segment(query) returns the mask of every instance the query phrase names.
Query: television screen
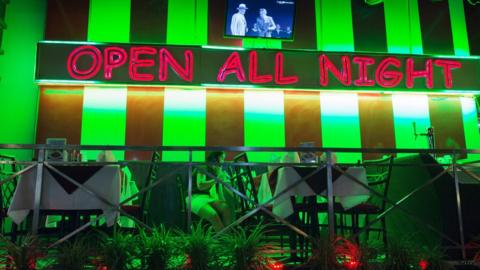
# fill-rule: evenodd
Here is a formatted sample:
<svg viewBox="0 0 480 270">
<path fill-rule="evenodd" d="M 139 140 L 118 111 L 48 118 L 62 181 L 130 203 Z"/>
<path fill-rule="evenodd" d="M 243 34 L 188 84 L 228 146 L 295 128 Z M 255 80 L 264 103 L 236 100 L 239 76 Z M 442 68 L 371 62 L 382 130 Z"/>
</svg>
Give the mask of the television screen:
<svg viewBox="0 0 480 270">
<path fill-rule="evenodd" d="M 284 39 L 288 40 L 293 39 L 293 33 L 295 9 L 295 0 L 228 0 L 226 15 L 225 30 L 225 36 L 234 37 L 253 37 L 273 39 Z"/>
</svg>

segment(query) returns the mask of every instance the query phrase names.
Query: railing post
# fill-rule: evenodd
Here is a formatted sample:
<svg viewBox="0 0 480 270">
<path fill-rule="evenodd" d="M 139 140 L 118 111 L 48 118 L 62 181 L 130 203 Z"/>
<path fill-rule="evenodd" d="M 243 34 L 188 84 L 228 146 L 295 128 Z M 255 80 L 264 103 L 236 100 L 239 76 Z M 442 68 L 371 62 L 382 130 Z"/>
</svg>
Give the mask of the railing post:
<svg viewBox="0 0 480 270">
<path fill-rule="evenodd" d="M 457 171 L 457 159 L 455 151 L 453 152 L 452 167 L 453 173 L 455 186 L 456 198 L 457 210 L 459 229 L 460 242 L 461 246 L 462 255 L 462 259 L 466 260 L 466 255 L 465 242 L 464 235 L 463 218 L 461 202 L 461 197 L 459 187 L 459 183 Z"/>
<path fill-rule="evenodd" d="M 36 173 L 35 191 L 34 196 L 34 206 L 33 213 L 32 232 L 35 236 L 38 232 L 40 215 L 40 211 L 42 192 L 43 178 L 43 174 L 45 154 L 45 149 L 40 149 L 38 153 L 38 161 Z"/>
<path fill-rule="evenodd" d="M 192 223 L 192 195 L 193 177 L 192 173 L 193 175 L 192 163 L 193 159 L 192 157 L 193 155 L 192 150 L 189 150 L 189 155 L 188 174 L 188 206 L 187 213 L 188 211 L 187 226 L 187 231 L 190 231 Z"/>
<path fill-rule="evenodd" d="M 332 166 L 333 166 L 332 161 L 332 155 L 331 151 L 327 151 L 327 189 L 328 211 L 328 219 L 329 237 L 330 241 L 333 241 L 335 237 L 335 219 L 334 206 L 333 187 Z"/>
</svg>

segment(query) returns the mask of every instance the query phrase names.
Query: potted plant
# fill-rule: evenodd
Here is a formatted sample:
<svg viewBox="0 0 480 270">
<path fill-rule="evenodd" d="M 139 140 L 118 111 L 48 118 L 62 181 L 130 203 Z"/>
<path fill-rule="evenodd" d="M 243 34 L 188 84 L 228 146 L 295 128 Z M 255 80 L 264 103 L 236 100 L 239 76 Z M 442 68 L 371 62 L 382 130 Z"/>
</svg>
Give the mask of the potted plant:
<svg viewBox="0 0 480 270">
<path fill-rule="evenodd" d="M 141 269 L 148 270 L 162 270 L 167 269 L 170 261 L 175 253 L 175 241 L 171 231 L 167 230 L 163 225 L 154 229 L 149 235 L 145 230 L 141 229 L 140 228 L 139 233 L 136 237 L 136 241 L 138 244 L 138 256 L 141 261 Z"/>
<path fill-rule="evenodd" d="M 111 238 L 108 234 L 99 231 L 100 235 L 100 247 L 99 251 L 100 259 L 102 266 L 109 270 L 123 270 L 132 269 L 133 258 L 134 252 L 134 246 L 132 246 L 134 239 L 132 235 L 123 233 L 115 230 Z"/>
<path fill-rule="evenodd" d="M 224 234 L 220 239 L 223 249 L 222 253 L 227 260 L 227 265 L 230 265 L 232 270 L 258 270 L 269 269 L 270 262 L 268 256 L 268 254 L 273 252 L 274 246 L 263 243 L 262 238 L 264 240 L 265 226 L 259 225 L 249 232 L 242 227 L 239 227 L 227 234 Z"/>
<path fill-rule="evenodd" d="M 397 242 L 390 243 L 388 248 L 386 251 L 386 257 L 384 263 L 384 269 L 389 270 L 402 270 L 409 269 L 413 268 L 417 266 L 420 258 L 416 248 L 412 245 L 407 244 L 405 241 L 399 241 Z"/>
<path fill-rule="evenodd" d="M 439 248 L 435 248 L 423 248 L 421 252 L 419 252 L 420 256 L 419 257 L 418 264 L 417 264 L 421 270 L 454 270 L 455 268 L 454 266 L 445 261 L 445 255 L 443 251 Z"/>
<path fill-rule="evenodd" d="M 82 270 L 86 269 L 89 264 L 92 253 L 87 237 L 76 237 L 73 241 L 69 241 L 62 243 L 58 249 L 58 253 L 56 256 L 55 264 L 52 268 L 56 270 Z"/>
<path fill-rule="evenodd" d="M 218 243 L 213 237 L 213 229 L 209 226 L 205 226 L 201 222 L 193 226 L 190 233 L 181 233 L 181 241 L 183 244 L 183 251 L 186 257 L 186 261 L 184 265 L 184 269 L 201 270 L 209 270 L 218 268 L 219 263 L 217 247 Z"/>
<path fill-rule="evenodd" d="M 38 239 L 34 236 L 28 235 L 20 239 L 20 242 L 17 244 L 12 242 L 6 238 L 2 235 L 0 235 L 0 238 L 2 242 L 2 249 L 4 249 L 3 253 L 6 254 L 4 264 L 6 269 L 15 270 L 33 270 L 37 269 L 37 259 L 43 256 L 40 251 Z"/>
<path fill-rule="evenodd" d="M 333 270 L 338 269 L 336 261 L 335 252 L 334 247 L 332 242 L 327 239 L 329 238 L 324 237 L 320 237 L 313 242 L 313 245 L 311 257 L 309 259 L 302 268 L 306 269 L 325 270 Z"/>
</svg>

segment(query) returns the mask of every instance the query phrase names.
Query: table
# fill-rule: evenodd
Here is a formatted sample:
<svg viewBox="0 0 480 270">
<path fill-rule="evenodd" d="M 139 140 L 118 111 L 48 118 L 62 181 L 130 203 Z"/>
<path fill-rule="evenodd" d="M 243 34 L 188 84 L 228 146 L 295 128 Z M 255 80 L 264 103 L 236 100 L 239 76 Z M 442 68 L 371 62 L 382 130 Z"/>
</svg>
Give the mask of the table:
<svg viewBox="0 0 480 270">
<path fill-rule="evenodd" d="M 44 167 L 42 191 L 40 209 L 45 210 L 92 210 L 99 209 L 103 211 L 108 227 L 113 225 L 119 213 L 113 208 L 69 182 L 51 169 Z M 58 166 L 54 167 L 69 176 L 114 205 L 118 205 L 120 198 L 121 190 L 121 170 L 119 165 L 111 165 L 107 166 Z M 33 169 L 23 174 L 19 181 L 9 208 L 7 214 L 18 225 L 27 217 L 30 210 L 34 209 L 34 194 L 36 178 L 36 170 Z"/>
<path fill-rule="evenodd" d="M 285 218 L 294 213 L 293 206 L 290 199 L 291 196 L 326 196 L 326 184 L 327 186 L 326 168 L 323 168 L 312 176 L 286 192 L 272 202 L 273 209 L 273 213 L 280 217 Z M 300 167 L 281 167 L 276 169 L 277 173 L 275 178 L 275 173 L 271 174 L 275 179 L 269 179 L 265 176 L 262 176 L 258 194 L 259 202 L 263 203 L 272 198 L 272 188 L 274 191 L 273 196 L 276 196 L 282 192 L 288 187 L 304 177 L 314 172 L 318 168 L 308 167 Z M 336 170 L 332 170 L 333 186 L 333 194 L 338 202 L 342 205 L 344 209 L 349 209 L 368 200 L 370 196 L 370 191 L 361 185 L 355 182 L 347 176 L 342 174 Z M 362 167 L 350 167 L 345 171 L 362 182 L 367 185 L 366 169 Z"/>
</svg>

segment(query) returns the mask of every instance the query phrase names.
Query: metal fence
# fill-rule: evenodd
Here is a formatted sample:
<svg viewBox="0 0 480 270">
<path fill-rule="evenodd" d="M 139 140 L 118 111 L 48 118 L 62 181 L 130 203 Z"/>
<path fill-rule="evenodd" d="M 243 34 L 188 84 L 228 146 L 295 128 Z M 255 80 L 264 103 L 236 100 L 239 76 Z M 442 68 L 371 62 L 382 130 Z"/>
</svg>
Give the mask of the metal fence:
<svg viewBox="0 0 480 270">
<path fill-rule="evenodd" d="M 476 175 L 470 168 L 479 165 L 480 161 L 471 161 L 467 163 L 460 163 L 456 158 L 461 155 L 480 154 L 480 150 L 424 149 L 365 149 L 300 147 L 286 147 L 282 148 L 270 147 L 155 147 L 139 146 L 135 147 L 117 146 L 91 146 L 67 145 L 61 148 L 66 151 L 108 150 L 115 151 L 176 152 L 188 152 L 188 160 L 176 162 L 159 161 L 154 163 L 167 166 L 175 166 L 170 172 L 158 176 L 154 181 L 143 187 L 136 193 L 118 203 L 113 203 L 101 196 L 94 190 L 81 184 L 75 179 L 58 170 L 54 165 L 117 165 L 124 166 L 134 163 L 151 164 L 151 161 L 122 160 L 117 162 L 74 161 L 52 161 L 46 160 L 46 150 L 58 150 L 60 146 L 44 145 L 23 145 L 5 144 L 0 146 L 0 151 L 27 151 L 36 158 L 32 161 L 22 160 L 1 160 L 0 165 L 15 165 L 21 169 L 0 179 L 0 187 L 31 170 L 36 170 L 36 177 L 34 195 L 33 217 L 31 227 L 31 233 L 36 234 L 39 230 L 43 176 L 43 172 L 46 168 L 60 175 L 69 182 L 110 207 L 122 215 L 134 220 L 137 225 L 151 230 L 150 225 L 125 211 L 122 206 L 148 192 L 182 169 L 187 170 L 188 179 L 187 222 L 189 228 L 192 222 L 192 194 L 194 170 L 200 171 L 212 178 L 220 185 L 254 206 L 235 221 L 217 233 L 221 234 L 257 214 L 262 212 L 304 237 L 312 239 L 313 236 L 285 219 L 274 214 L 268 206 L 276 199 L 295 187 L 320 170 L 325 169 L 327 173 L 326 196 L 328 204 L 328 234 L 330 239 L 334 239 L 336 218 L 335 214 L 334 187 L 332 174 L 336 172 L 347 177 L 353 182 L 368 190 L 375 197 L 386 203 L 388 207 L 351 236 L 356 237 L 384 218 L 395 209 L 401 211 L 406 215 L 420 223 L 451 243 L 453 247 L 461 250 L 462 258 L 466 258 L 466 247 L 464 231 L 464 218 L 462 214 L 462 198 L 459 187 L 459 172 L 469 176 L 480 184 L 480 176 Z M 264 153 L 309 152 L 324 153 L 325 159 L 312 163 L 284 162 L 228 162 L 228 165 L 235 167 L 260 166 L 281 166 L 285 167 L 302 166 L 315 168 L 312 172 L 291 184 L 281 192 L 264 202 L 257 202 L 229 182 L 224 181 L 206 170 L 204 165 L 213 165 L 213 163 L 194 161 L 194 153 L 203 153 L 212 151 L 220 151 L 240 153 Z M 440 164 L 442 170 L 428 180 L 422 183 L 397 200 L 393 200 L 347 172 L 344 166 L 361 166 L 365 163 L 360 160 L 356 163 L 334 163 L 334 155 L 340 153 L 355 153 L 359 154 L 372 153 L 386 155 L 425 154 L 433 156 L 448 155 L 453 158 Z M 410 210 L 403 207 L 406 202 L 427 187 L 431 185 L 445 174 L 450 174 L 454 181 L 456 218 L 458 222 L 458 241 L 430 224 L 418 219 Z M 59 244 L 90 226 L 104 215 L 100 215 L 71 232 L 57 241 L 52 246 Z M 393 166 L 433 166 L 434 164 L 393 164 Z"/>
</svg>

